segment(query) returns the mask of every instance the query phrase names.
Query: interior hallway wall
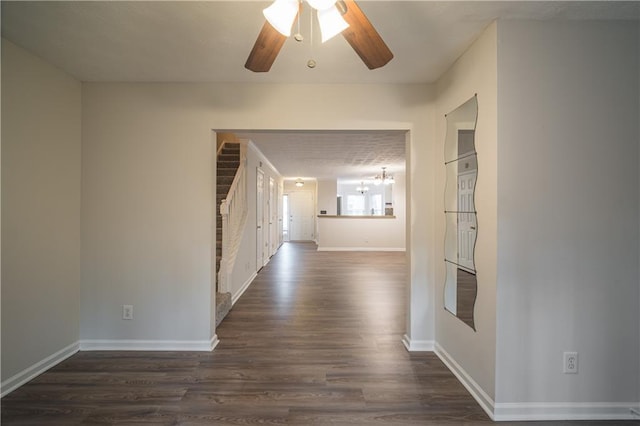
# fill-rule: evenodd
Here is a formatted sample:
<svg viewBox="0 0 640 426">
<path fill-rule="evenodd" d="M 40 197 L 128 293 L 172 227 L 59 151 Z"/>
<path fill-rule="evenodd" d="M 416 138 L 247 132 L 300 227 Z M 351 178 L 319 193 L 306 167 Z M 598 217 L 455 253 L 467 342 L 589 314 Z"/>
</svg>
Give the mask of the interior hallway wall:
<svg viewBox="0 0 640 426">
<path fill-rule="evenodd" d="M 215 135 L 205 115 L 188 102 L 171 99 L 164 84 L 101 84 L 83 83 L 82 274 L 80 331 L 83 347 L 90 349 L 105 347 L 116 348 L 144 348 L 207 349 L 215 338 L 214 324 L 215 270 L 214 232 L 215 180 Z M 134 318 L 128 322 L 122 319 L 122 304 L 134 305 Z"/>
<path fill-rule="evenodd" d="M 49 366 L 78 350 L 79 332 L 80 248 L 81 104 L 81 83 L 69 75 L 2 38 L 2 313 L 2 393 L 39 371 L 38 362 Z"/>
<path fill-rule="evenodd" d="M 269 179 L 273 178 L 276 186 L 282 182 L 282 177 L 257 147 L 250 141 L 247 147 L 246 177 L 247 181 L 247 198 L 248 206 L 247 217 L 242 238 L 232 273 L 232 281 L 230 291 L 232 295 L 232 300 L 234 304 L 248 287 L 262 265 L 258 265 L 257 258 L 257 234 L 256 227 L 257 219 L 256 215 L 257 185 L 257 169 L 260 168 L 264 172 L 265 185 L 264 202 L 268 201 Z M 275 203 L 281 206 L 282 200 L 276 198 Z M 267 208 L 265 203 L 264 210 L 266 215 Z"/>
<path fill-rule="evenodd" d="M 510 415 L 512 402 L 534 411 L 537 403 L 547 416 L 555 411 L 544 403 L 564 403 L 568 413 L 586 415 L 595 409 L 588 404 L 602 404 L 601 409 L 629 416 L 628 408 L 640 400 L 639 372 L 639 228 L 638 161 L 640 137 L 638 126 L 640 40 L 638 22 L 507 22 L 500 22 L 498 36 L 499 75 L 498 228 L 499 253 L 498 287 L 497 390 L 498 414 Z M 578 351 L 579 374 L 562 374 L 564 351 Z"/>
<path fill-rule="evenodd" d="M 213 336 L 209 325 L 212 272 L 212 217 L 215 198 L 212 129 L 321 130 L 410 130 L 412 163 L 408 164 L 407 180 L 420 182 L 420 186 L 409 183 L 407 245 L 410 249 L 408 335 L 413 342 L 433 342 L 433 274 L 429 261 L 433 258 L 434 206 L 429 202 L 433 197 L 433 168 L 423 166 L 431 163 L 432 122 L 433 108 L 431 87 L 423 85 L 303 85 L 247 84 L 149 84 L 83 83 L 83 258 L 81 336 L 85 339 L 176 341 L 199 344 Z M 135 304 L 135 320 L 121 321 L 121 304 Z M 303 97 L 316 100 L 303 109 L 290 109 Z"/>
<path fill-rule="evenodd" d="M 436 293 L 436 325 L 437 351 L 443 358 L 448 360 L 451 368 L 461 374 L 472 386 L 477 396 L 487 411 L 492 411 L 495 395 L 496 296 L 497 238 L 497 124 L 498 120 L 497 101 L 497 26 L 494 22 L 438 81 L 437 86 L 438 93 L 436 119 L 436 144 L 438 148 L 438 195 L 435 199 L 438 204 L 438 243 Z M 444 251 L 445 226 L 444 203 L 445 176 L 444 155 L 444 143 L 446 135 L 446 115 L 477 94 L 478 112 L 475 139 L 478 162 L 478 174 L 475 196 L 475 206 L 477 211 L 478 229 L 475 253 L 475 264 L 477 272 L 477 296 L 474 313 L 476 331 L 444 309 L 445 258 Z"/>
</svg>

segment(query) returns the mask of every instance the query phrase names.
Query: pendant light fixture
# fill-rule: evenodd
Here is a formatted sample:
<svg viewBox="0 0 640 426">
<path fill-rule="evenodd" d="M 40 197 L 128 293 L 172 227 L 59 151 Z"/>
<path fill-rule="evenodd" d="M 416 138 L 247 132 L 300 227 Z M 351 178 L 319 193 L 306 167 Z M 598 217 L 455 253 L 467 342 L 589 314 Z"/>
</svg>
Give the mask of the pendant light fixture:
<svg viewBox="0 0 640 426">
<path fill-rule="evenodd" d="M 385 184 L 385 185 L 392 184 L 394 183 L 394 179 L 392 175 L 388 174 L 386 171 L 386 167 L 382 167 L 382 174 L 380 175 L 375 176 L 374 180 L 374 184 L 376 185 Z"/>
<path fill-rule="evenodd" d="M 367 192 L 369 191 L 369 187 L 367 185 L 366 187 L 363 181 L 362 181 L 360 186 L 359 186 L 355 189 L 363 195 Z"/>
</svg>

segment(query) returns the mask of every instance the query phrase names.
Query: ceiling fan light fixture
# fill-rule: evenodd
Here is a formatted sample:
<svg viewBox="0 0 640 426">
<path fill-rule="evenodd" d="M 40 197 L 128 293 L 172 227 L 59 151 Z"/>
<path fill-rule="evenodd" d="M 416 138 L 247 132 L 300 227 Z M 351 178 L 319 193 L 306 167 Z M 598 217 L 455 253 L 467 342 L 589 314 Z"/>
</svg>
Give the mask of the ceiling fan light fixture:
<svg viewBox="0 0 640 426">
<path fill-rule="evenodd" d="M 323 43 L 345 30 L 349 25 L 345 20 L 337 7 L 334 5 L 327 9 L 317 11 L 321 34 L 322 43 Z"/>
<path fill-rule="evenodd" d="M 315 9 L 319 11 L 321 10 L 325 10 L 334 6 L 337 0 L 307 0 L 307 3 L 310 5 Z"/>
<path fill-rule="evenodd" d="M 287 37 L 291 36 L 291 29 L 299 10 L 299 4 L 298 0 L 275 0 L 271 5 L 263 10 L 263 14 L 270 25 L 283 35 Z"/>
</svg>

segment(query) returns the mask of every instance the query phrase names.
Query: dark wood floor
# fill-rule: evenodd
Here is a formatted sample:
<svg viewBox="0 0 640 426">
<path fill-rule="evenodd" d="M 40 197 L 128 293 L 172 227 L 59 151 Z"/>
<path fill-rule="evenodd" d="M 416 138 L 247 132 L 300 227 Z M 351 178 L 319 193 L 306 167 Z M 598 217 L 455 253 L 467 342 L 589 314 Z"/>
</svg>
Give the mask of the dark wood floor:
<svg viewBox="0 0 640 426">
<path fill-rule="evenodd" d="M 284 245 L 261 272 L 218 329 L 220 343 L 213 353 L 183 352 L 81 352 L 4 398 L 1 407 L 3 425 L 111 425 L 328 424 L 371 424 L 470 425 L 491 423 L 480 407 L 433 353 L 408 353 L 400 342 L 405 329 L 405 253 L 344 253 L 317 252 L 313 244 L 290 243 Z M 561 425 L 569 422 L 549 422 L 544 425 Z M 528 426 L 544 423 L 522 423 Z"/>
</svg>

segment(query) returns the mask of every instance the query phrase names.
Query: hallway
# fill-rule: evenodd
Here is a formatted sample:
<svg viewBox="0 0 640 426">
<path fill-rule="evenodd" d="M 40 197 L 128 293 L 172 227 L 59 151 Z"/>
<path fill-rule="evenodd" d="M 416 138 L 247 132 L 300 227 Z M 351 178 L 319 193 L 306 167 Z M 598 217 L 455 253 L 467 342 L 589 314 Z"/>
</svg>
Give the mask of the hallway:
<svg viewBox="0 0 640 426">
<path fill-rule="evenodd" d="M 143 424 L 148 425 L 293 424 L 380 424 L 397 425 L 490 424 L 489 418 L 434 353 L 408 353 L 400 341 L 405 328 L 405 254 L 397 252 L 318 252 L 313 243 L 285 243 L 261 272 L 218 329 L 220 345 L 212 352 L 80 352 L 2 399 L 2 425 Z M 568 422 L 549 422 L 545 425 L 560 425 Z"/>
<path fill-rule="evenodd" d="M 405 331 L 405 254 L 397 252 L 317 252 L 314 243 L 289 243 L 284 245 L 261 272 L 218 330 L 220 341 L 211 364 L 226 365 L 226 373 L 211 371 L 217 377 L 224 373 L 231 387 L 198 396 L 212 399 L 237 415 L 241 412 L 257 420 L 266 416 L 272 421 L 287 421 L 293 424 L 361 424 L 382 423 L 441 424 L 446 421 L 488 420 L 487 416 L 456 379 L 433 354 L 409 354 L 400 341 Z M 245 407 L 235 412 L 231 406 L 243 403 Z"/>
</svg>

